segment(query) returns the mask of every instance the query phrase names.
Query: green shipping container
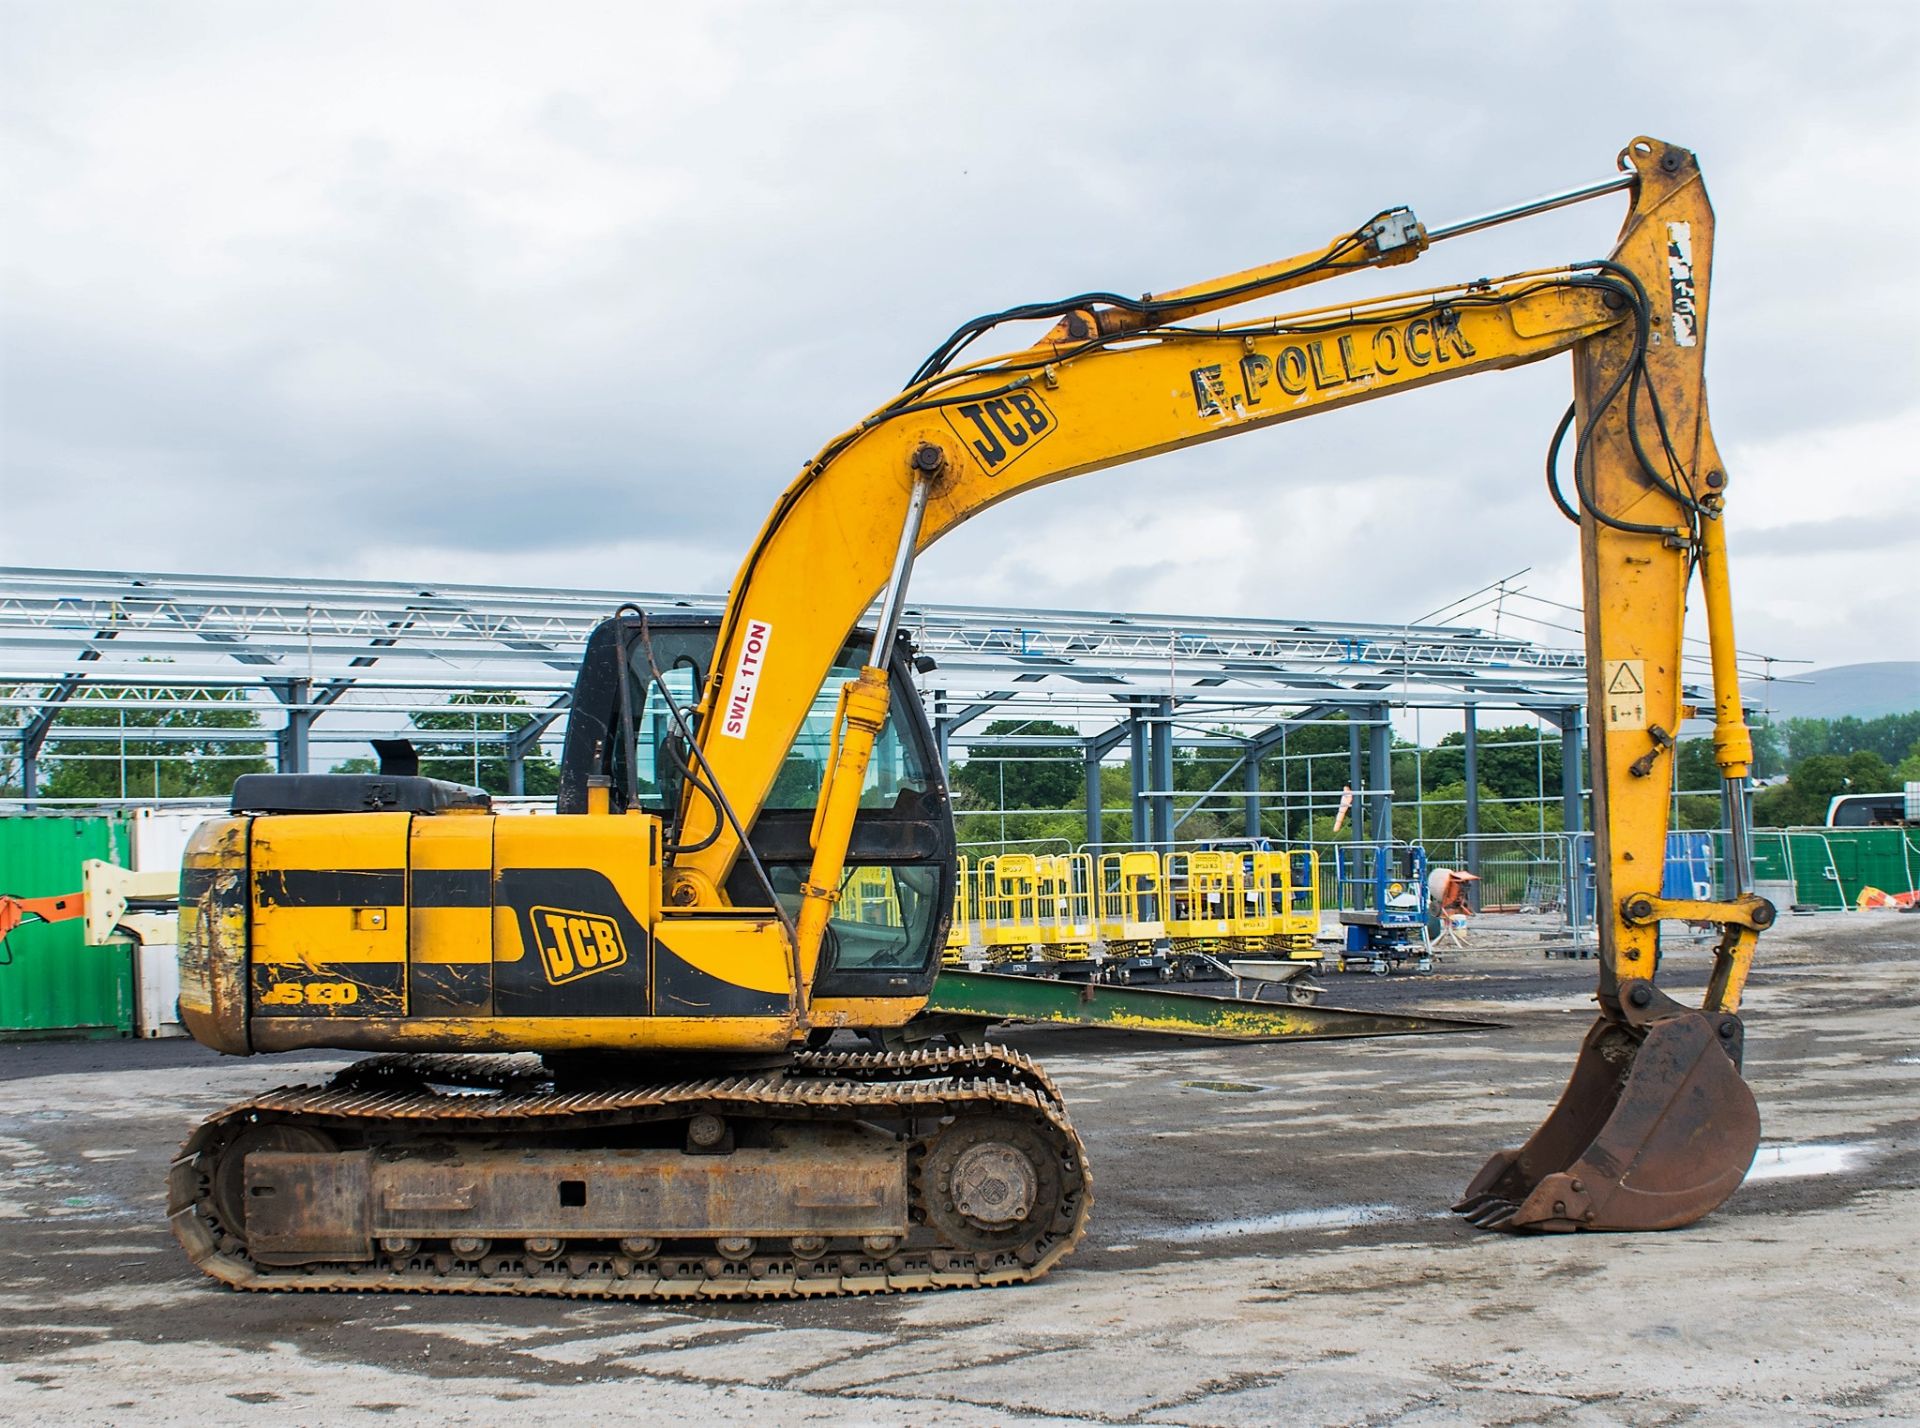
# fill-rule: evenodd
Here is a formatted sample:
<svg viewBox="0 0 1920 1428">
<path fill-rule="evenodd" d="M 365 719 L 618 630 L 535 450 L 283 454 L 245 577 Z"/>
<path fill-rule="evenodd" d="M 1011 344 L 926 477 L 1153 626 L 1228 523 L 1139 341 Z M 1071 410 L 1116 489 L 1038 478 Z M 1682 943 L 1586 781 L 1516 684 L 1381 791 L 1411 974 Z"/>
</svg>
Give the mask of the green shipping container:
<svg viewBox="0 0 1920 1428">
<path fill-rule="evenodd" d="M 111 1038 L 133 1035 L 134 989 L 131 948 L 124 946 L 86 947 L 79 920 L 52 925 L 24 925 L 14 930 L 0 949 L 0 1040 L 62 1037 Z M 106 817 L 49 817 L 23 815 L 0 817 L 0 891 L 28 898 L 76 892 L 81 888 L 83 862 L 91 857 L 125 864 L 127 832 L 123 823 Z"/>
</svg>

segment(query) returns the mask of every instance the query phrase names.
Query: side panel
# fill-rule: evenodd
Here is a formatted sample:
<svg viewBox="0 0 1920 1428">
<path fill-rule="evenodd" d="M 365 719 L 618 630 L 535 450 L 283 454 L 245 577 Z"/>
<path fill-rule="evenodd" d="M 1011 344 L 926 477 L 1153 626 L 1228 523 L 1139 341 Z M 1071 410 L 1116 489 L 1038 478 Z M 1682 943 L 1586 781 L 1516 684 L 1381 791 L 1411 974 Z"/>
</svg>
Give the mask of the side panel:
<svg viewBox="0 0 1920 1428">
<path fill-rule="evenodd" d="M 777 1050 L 790 1042 L 795 1025 L 783 929 L 766 913 L 660 917 L 659 821 L 643 815 L 542 817 L 384 814 L 262 815 L 210 821 L 196 836 L 186 862 L 182 1009 L 197 1040 L 236 1053 L 326 1047 L 373 1050 L 568 1050 L 730 1052 Z"/>
<path fill-rule="evenodd" d="M 747 912 L 718 915 L 668 916 L 660 919 L 655 947 L 655 1012 L 662 1016 L 711 1016 L 778 1017 L 789 1015 L 792 1004 L 792 976 L 787 941 L 782 926 L 774 917 Z"/>
<path fill-rule="evenodd" d="M 659 885 L 657 820 L 643 815 L 503 817 L 494 822 L 492 942 L 493 1011 L 500 1017 L 577 1016 L 645 1016 L 651 1009 L 652 928 Z"/>
<path fill-rule="evenodd" d="M 493 1008 L 492 898 L 496 817 L 452 815 L 415 818 L 411 829 L 408 926 L 409 1014 L 416 1017 L 488 1016 Z"/>
<path fill-rule="evenodd" d="M 254 1016 L 399 1017 L 407 1013 L 406 892 L 410 813 L 278 815 L 253 820 L 251 883 L 251 999 Z"/>
</svg>

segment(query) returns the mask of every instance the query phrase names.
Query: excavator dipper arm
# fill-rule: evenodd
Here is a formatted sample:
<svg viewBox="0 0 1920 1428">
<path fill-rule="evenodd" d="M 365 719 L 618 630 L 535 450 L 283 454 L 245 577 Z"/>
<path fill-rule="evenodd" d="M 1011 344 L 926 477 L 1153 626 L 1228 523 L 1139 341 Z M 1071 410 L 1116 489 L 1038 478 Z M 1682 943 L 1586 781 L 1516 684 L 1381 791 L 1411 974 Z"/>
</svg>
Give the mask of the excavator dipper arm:
<svg viewBox="0 0 1920 1428">
<path fill-rule="evenodd" d="M 1774 920 L 1772 906 L 1750 892 L 1742 786 L 1753 754 L 1739 699 L 1723 519 L 1727 477 L 1709 429 L 1703 372 L 1713 227 L 1697 165 L 1686 151 L 1641 139 L 1627 151 L 1641 176 L 1635 204 L 1606 270 L 1633 284 L 1642 317 L 1630 334 L 1575 347 L 1575 418 L 1582 437 L 1573 463 L 1580 520 L 1594 811 L 1600 1014 L 1559 1104 L 1525 1146 L 1493 1156 L 1455 1209 L 1486 1227 L 1541 1230 L 1669 1228 L 1690 1223 L 1723 1202 L 1743 1180 L 1759 1141 L 1758 1107 L 1739 1073 L 1744 1033 L 1736 1013 L 1757 934 Z M 1713 673 L 1716 757 L 1737 815 L 1730 842 L 1735 896 L 1726 903 L 1669 903 L 1660 896 L 1676 733 L 1682 716 L 1682 635 L 1688 586 L 1697 568 L 1703 589 Z M 1723 932 L 1703 1008 L 1684 1009 L 1653 985 L 1663 917 L 1692 917 L 1717 923 Z"/>
<path fill-rule="evenodd" d="M 1025 490 L 1148 456 L 1432 384 L 1573 352 L 1576 404 L 1556 439 L 1577 432 L 1555 500 L 1579 523 L 1586 610 L 1599 906 L 1601 1014 L 1560 1107 L 1526 1147 L 1494 1157 L 1460 1207 L 1478 1222 L 1509 1228 L 1648 1228 L 1685 1223 L 1717 1205 L 1743 1178 L 1758 1139 L 1757 1111 L 1738 1070 L 1738 1000 L 1756 933 L 1772 910 L 1748 892 L 1736 853 L 1737 898 L 1706 910 L 1726 930 L 1706 1008 L 1690 1013 L 1652 987 L 1673 741 L 1681 716 L 1681 651 L 1686 592 L 1696 568 L 1703 583 L 1713 659 L 1717 758 L 1729 783 L 1744 781 L 1751 754 L 1737 690 L 1722 522 L 1727 480 L 1708 427 L 1702 370 L 1713 223 L 1697 164 L 1689 151 L 1643 137 L 1620 154 L 1621 177 L 1573 195 L 1630 186 L 1633 206 L 1610 258 L 1265 319 L 1190 325 L 1197 316 L 1363 267 L 1409 261 L 1432 240 L 1406 210 L 1392 210 L 1302 258 L 1118 307 L 1093 299 L 1001 315 L 1060 319 L 1036 347 L 955 369 L 944 366 L 984 325 L 958 331 L 901 396 L 828 444 L 781 497 L 735 579 L 700 714 L 700 764 L 748 828 L 838 651 L 874 598 L 883 597 L 874 657 L 842 696 L 833 757 L 814 823 L 814 866 L 803 888 L 796 962 L 805 1000 L 847 845 L 867 756 L 890 698 L 884 668 L 914 555 L 963 521 Z M 741 845 L 732 825 L 689 790 L 666 898 L 680 908 L 714 907 Z"/>
</svg>

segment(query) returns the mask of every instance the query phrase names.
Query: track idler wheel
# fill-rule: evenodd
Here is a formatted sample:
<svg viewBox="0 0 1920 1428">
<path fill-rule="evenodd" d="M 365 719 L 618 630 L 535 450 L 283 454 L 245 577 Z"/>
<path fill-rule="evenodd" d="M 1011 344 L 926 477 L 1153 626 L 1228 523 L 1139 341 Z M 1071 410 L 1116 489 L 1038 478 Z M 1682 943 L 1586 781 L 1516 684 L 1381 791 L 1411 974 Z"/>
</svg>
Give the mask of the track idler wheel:
<svg viewBox="0 0 1920 1428">
<path fill-rule="evenodd" d="M 921 1197 L 930 1224 L 947 1244 L 974 1254 L 981 1268 L 987 1268 L 998 1255 L 1009 1255 L 1023 1263 L 1033 1263 L 1040 1238 L 1068 1222 L 1068 1188 L 1058 1151 L 1035 1125 L 1012 1117 L 984 1116 L 961 1119 L 943 1130 L 925 1158 L 921 1172 Z"/>
<path fill-rule="evenodd" d="M 1587 1035 L 1571 1077 L 1556 1108 L 1523 1147 L 1494 1154 L 1453 1209 L 1481 1228 L 1510 1231 L 1655 1230 L 1686 1226 L 1721 1205 L 1744 1180 L 1759 1143 L 1760 1125 L 1756 1101 L 1740 1073 L 1742 1030 L 1738 1016 L 1687 1009 L 1641 978 L 1620 985 L 1621 1020 L 1603 1014 Z"/>
</svg>

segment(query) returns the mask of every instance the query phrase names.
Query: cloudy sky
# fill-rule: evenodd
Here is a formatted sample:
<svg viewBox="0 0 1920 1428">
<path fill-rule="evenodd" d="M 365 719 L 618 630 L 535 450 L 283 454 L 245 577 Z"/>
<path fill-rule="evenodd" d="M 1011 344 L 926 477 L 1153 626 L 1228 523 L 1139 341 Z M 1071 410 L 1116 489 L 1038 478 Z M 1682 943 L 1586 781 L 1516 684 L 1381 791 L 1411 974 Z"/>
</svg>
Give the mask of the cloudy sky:
<svg viewBox="0 0 1920 1428">
<path fill-rule="evenodd" d="M 1730 522 L 1742 646 L 1820 664 L 1920 656 L 1920 288 L 1912 263 L 1920 126 L 1920 7 L 1903 5 L 1165 4 L 0 4 L 0 563 L 712 590 L 723 587 L 775 494 L 819 443 L 897 389 L 932 344 L 972 313 L 1092 288 L 1165 289 L 1317 246 L 1385 205 L 1409 202 L 1430 225 L 1609 173 L 1618 148 L 1643 131 L 1698 151 L 1720 219 L 1709 369 L 1716 432 L 1734 481 Z M 1063 484 L 987 514 L 927 556 L 914 589 L 921 599 L 1346 619 L 1410 620 L 1521 566 L 1534 593 L 1572 597 L 1574 540 L 1541 489 L 1541 454 L 1568 392 L 1564 362 L 1426 391 Z M 1604 254 L 1625 206 L 1617 197 L 1440 247 L 1386 284 L 1438 283 Z"/>
</svg>

